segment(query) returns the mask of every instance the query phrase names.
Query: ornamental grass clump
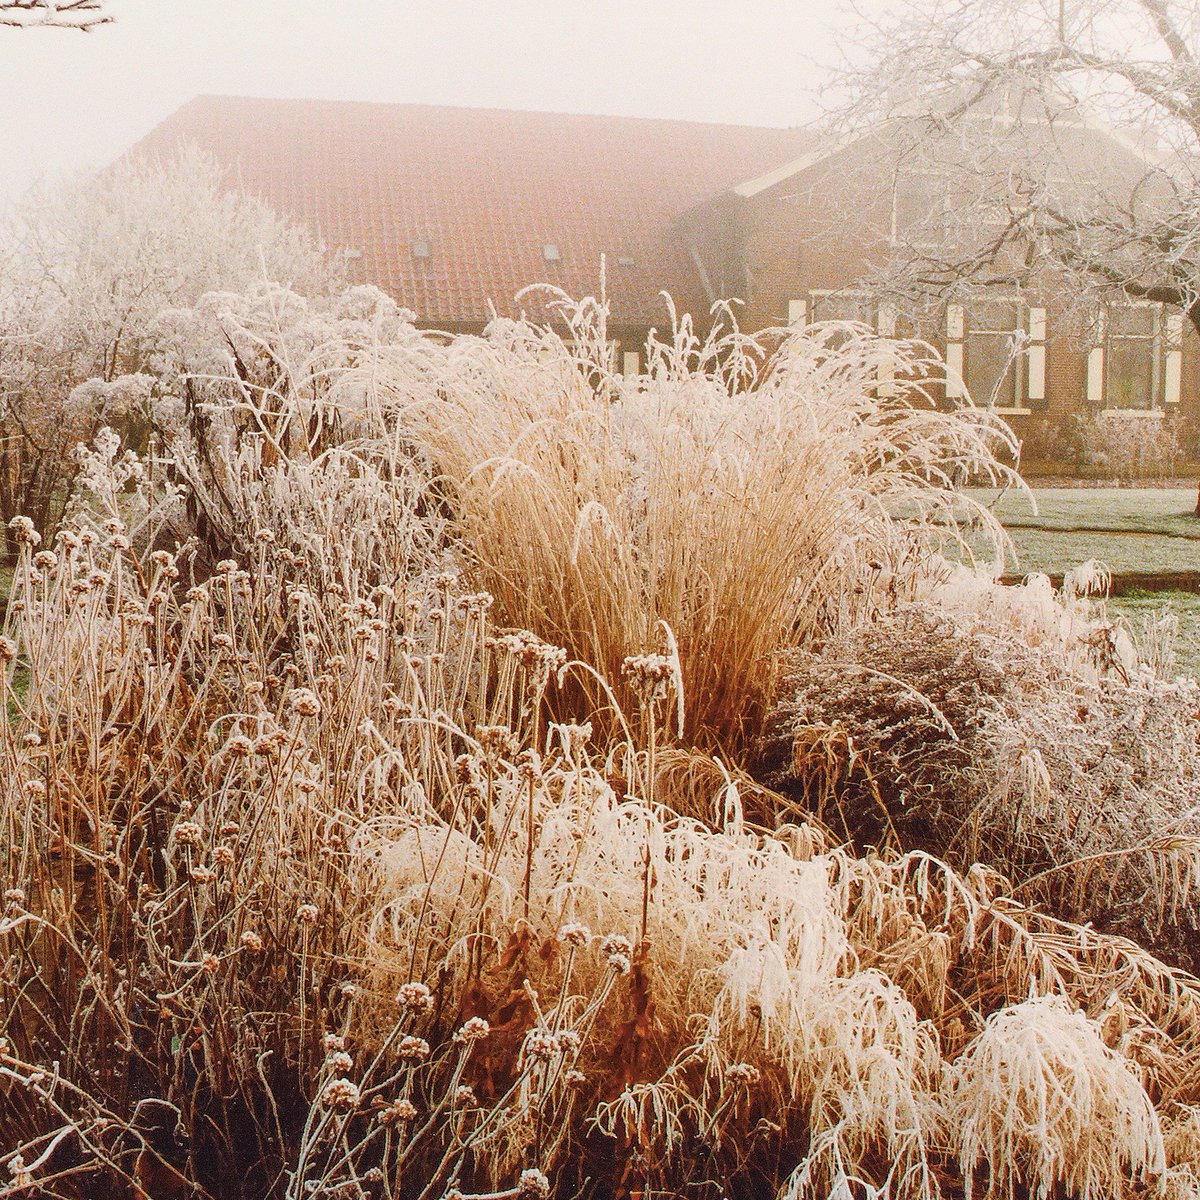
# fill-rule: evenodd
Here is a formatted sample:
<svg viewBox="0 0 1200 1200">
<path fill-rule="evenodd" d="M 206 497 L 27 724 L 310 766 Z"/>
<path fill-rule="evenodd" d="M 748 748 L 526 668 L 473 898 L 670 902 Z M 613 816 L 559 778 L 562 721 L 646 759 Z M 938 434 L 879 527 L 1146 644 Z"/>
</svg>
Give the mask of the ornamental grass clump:
<svg viewBox="0 0 1200 1200">
<path fill-rule="evenodd" d="M 620 675 L 624 658 L 663 645 L 664 625 L 676 643 L 684 681 L 682 734 L 690 744 L 725 745 L 731 753 L 758 733 L 784 648 L 816 642 L 851 619 L 866 619 L 912 587 L 933 544 L 952 535 L 950 516 L 971 505 L 950 484 L 969 475 L 1009 478 L 999 458 L 1016 450 L 1010 433 L 989 415 L 973 409 L 940 412 L 925 391 L 931 365 L 920 345 L 894 343 L 843 325 L 743 335 L 725 312 L 707 337 L 698 337 L 686 317 L 675 323 L 669 340 L 650 339 L 646 373 L 632 380 L 616 375 L 601 306 L 560 304 L 567 331 L 496 321 L 484 341 L 457 346 L 435 394 L 411 396 L 377 373 L 379 395 L 404 407 L 401 424 L 444 481 L 472 575 L 494 597 L 504 619 L 556 642 L 612 682 L 625 708 L 635 707 Z M 994 539 L 1002 536 L 989 511 L 971 508 Z"/>
</svg>

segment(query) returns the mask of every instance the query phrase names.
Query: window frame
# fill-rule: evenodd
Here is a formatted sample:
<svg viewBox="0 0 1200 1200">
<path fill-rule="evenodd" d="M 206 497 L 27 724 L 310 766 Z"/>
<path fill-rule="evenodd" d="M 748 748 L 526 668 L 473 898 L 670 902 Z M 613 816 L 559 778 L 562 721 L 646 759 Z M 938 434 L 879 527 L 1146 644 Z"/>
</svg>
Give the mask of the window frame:
<svg viewBox="0 0 1200 1200">
<path fill-rule="evenodd" d="M 1014 311 L 1014 322 L 1011 328 L 984 328 L 972 319 L 972 306 L 964 303 L 947 303 L 943 325 L 946 365 L 956 377 L 947 381 L 947 400 L 961 400 L 969 394 L 975 407 L 1001 415 L 1026 416 L 1034 414 L 1033 403 L 1045 403 L 1046 344 L 1045 335 L 1046 311 L 1043 306 L 1030 304 L 1026 298 L 1015 292 L 1004 292 L 977 298 L 979 302 L 1010 305 Z M 971 393 L 967 382 L 971 367 L 972 337 L 1008 338 L 1016 352 L 1012 354 L 1005 375 L 1011 377 L 1011 384 L 997 392 L 994 383 L 986 402 Z M 1033 396 L 1033 374 L 1036 370 L 1041 396 Z M 1036 354 L 1036 368 L 1030 353 Z"/>
</svg>

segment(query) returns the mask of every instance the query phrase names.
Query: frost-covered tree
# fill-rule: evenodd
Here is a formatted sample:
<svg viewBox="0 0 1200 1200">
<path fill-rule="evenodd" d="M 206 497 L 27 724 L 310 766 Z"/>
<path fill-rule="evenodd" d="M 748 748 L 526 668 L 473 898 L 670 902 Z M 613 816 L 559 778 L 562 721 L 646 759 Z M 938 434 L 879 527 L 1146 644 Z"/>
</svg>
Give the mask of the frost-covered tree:
<svg viewBox="0 0 1200 1200">
<path fill-rule="evenodd" d="M 15 208 L 0 237 L 0 371 L 0 520 L 24 513 L 40 524 L 52 518 L 74 473 L 69 451 L 102 423 L 134 425 L 148 398 L 149 381 L 144 374 L 155 352 L 159 314 L 190 305 L 210 291 L 241 292 L 265 281 L 279 282 L 305 296 L 326 292 L 332 280 L 331 267 L 311 233 L 280 218 L 256 198 L 227 191 L 214 162 L 187 150 L 169 162 L 124 161 L 98 175 L 48 193 L 31 193 Z"/>
<path fill-rule="evenodd" d="M 108 10 L 107 0 L 0 0 L 0 25 L 19 28 L 44 27 L 68 28 L 88 31 L 100 25 L 111 23 L 115 18 Z"/>
<path fill-rule="evenodd" d="M 876 262 L 878 279 L 900 295 L 946 297 L 968 287 L 1058 281 L 1060 294 L 1081 301 L 1078 313 L 1108 301 L 1145 300 L 1176 306 L 1200 330 L 1200 5 L 1194 0 L 900 0 L 884 18 L 861 11 L 845 77 L 847 100 L 836 121 L 850 138 L 873 138 L 869 171 L 855 174 L 853 186 L 893 212 L 887 250 Z"/>
</svg>

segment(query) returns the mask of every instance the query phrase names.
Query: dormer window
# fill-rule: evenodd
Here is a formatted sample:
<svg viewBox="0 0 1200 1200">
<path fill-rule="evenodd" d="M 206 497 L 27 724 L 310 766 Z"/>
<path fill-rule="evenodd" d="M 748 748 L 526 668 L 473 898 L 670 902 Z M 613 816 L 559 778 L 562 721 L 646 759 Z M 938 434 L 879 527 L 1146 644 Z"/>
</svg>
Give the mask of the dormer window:
<svg viewBox="0 0 1200 1200">
<path fill-rule="evenodd" d="M 546 243 L 542 245 L 542 255 L 544 260 L 548 262 L 555 262 L 560 261 L 561 257 L 557 244 L 551 243 Z"/>
</svg>

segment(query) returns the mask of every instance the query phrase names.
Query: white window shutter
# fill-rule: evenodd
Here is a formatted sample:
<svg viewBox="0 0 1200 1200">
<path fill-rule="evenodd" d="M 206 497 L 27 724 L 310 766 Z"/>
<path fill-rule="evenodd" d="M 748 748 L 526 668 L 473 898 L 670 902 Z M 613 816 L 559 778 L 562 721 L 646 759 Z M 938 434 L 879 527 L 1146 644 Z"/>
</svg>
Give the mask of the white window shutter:
<svg viewBox="0 0 1200 1200">
<path fill-rule="evenodd" d="M 1028 314 L 1028 324 L 1029 346 L 1027 352 L 1027 399 L 1031 401 L 1041 401 L 1046 399 L 1046 309 L 1042 307 L 1030 307 Z"/>
<path fill-rule="evenodd" d="M 947 343 L 945 358 L 947 371 L 946 388 L 946 394 L 948 398 L 959 399 L 964 398 L 966 390 L 963 375 L 964 358 L 962 342 Z"/>
<path fill-rule="evenodd" d="M 788 304 L 788 325 L 806 325 L 808 316 L 808 299 L 789 299 Z"/>
<path fill-rule="evenodd" d="M 1178 312 L 1168 312 L 1165 319 L 1166 349 L 1164 360 L 1164 402 L 1168 404 L 1177 404 L 1181 400 L 1183 318 L 1183 314 Z"/>
<path fill-rule="evenodd" d="M 884 303 L 879 307 L 877 319 L 877 326 L 879 334 L 884 337 L 895 338 L 898 318 L 898 307 L 892 303 Z"/>
<path fill-rule="evenodd" d="M 1104 369 L 1104 349 L 1100 346 L 1095 346 L 1089 352 L 1087 362 L 1087 383 L 1086 390 L 1087 402 L 1091 405 L 1100 405 L 1103 401 Z"/>
<path fill-rule="evenodd" d="M 964 307 L 957 304 L 949 304 L 946 311 L 946 336 L 948 341 L 962 341 L 964 337 L 965 325 Z"/>
<path fill-rule="evenodd" d="M 1046 338 L 1046 309 L 1042 307 L 1030 307 L 1028 311 L 1028 329 L 1030 340 L 1034 342 L 1044 342 Z"/>
<path fill-rule="evenodd" d="M 966 390 L 963 378 L 964 357 L 963 350 L 963 340 L 965 329 L 964 311 L 962 305 L 950 304 L 946 310 L 946 344 L 945 359 L 947 371 L 946 388 L 947 399 L 960 399 L 965 396 Z"/>
<path fill-rule="evenodd" d="M 627 379 L 636 378 L 640 372 L 640 359 L 637 351 L 625 351 L 622 355 L 622 371 L 623 377 Z"/>
</svg>

